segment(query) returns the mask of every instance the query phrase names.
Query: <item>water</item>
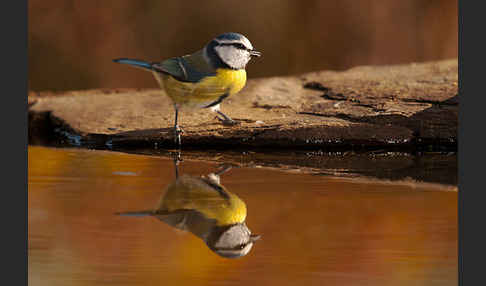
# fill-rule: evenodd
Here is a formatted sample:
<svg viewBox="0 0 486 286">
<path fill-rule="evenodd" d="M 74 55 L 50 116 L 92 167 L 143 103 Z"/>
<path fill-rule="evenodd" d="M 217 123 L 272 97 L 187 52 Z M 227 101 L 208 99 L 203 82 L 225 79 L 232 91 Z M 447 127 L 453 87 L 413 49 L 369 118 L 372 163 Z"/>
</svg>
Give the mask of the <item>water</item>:
<svg viewBox="0 0 486 286">
<path fill-rule="evenodd" d="M 185 187 L 194 196 L 183 202 L 186 206 L 234 215 L 225 220 L 241 220 L 246 210 L 246 224 L 251 233 L 261 235 L 246 255 L 235 259 L 228 259 L 217 254 L 198 236 L 150 216 L 122 216 L 115 213 L 161 209 L 161 200 L 168 204 L 169 189 L 178 196 L 181 192 L 168 187 L 177 180 L 173 160 L 163 157 L 74 149 L 60 149 L 30 146 L 28 152 L 28 237 L 29 241 L 28 280 L 31 285 L 258 285 L 457 285 L 457 192 L 425 185 L 394 184 L 390 182 L 353 180 L 341 178 L 284 172 L 262 168 L 234 168 L 220 175 L 220 185 L 213 179 L 213 184 L 243 204 L 234 209 L 224 208 L 219 204 L 206 209 L 208 202 L 223 198 L 216 190 L 214 194 L 204 188 Z M 197 180 L 224 167 L 217 164 L 186 160 L 178 165 L 179 185 L 182 177 Z"/>
</svg>

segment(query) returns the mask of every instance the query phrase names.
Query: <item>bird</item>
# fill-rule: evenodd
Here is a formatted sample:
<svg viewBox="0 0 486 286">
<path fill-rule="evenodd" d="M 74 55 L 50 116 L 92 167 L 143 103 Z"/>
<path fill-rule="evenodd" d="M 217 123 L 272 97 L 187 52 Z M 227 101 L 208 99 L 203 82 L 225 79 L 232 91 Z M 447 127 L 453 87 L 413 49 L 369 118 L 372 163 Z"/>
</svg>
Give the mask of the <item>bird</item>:
<svg viewBox="0 0 486 286">
<path fill-rule="evenodd" d="M 152 72 L 159 85 L 166 93 L 173 103 L 175 114 L 174 126 L 175 144 L 180 147 L 182 129 L 178 124 L 179 109 L 193 110 L 197 108 L 208 108 L 217 114 L 216 116 L 222 124 L 232 126 L 238 123 L 221 111 L 220 106 L 221 102 L 229 96 L 236 94 L 245 86 L 247 77 L 245 69 L 251 58 L 260 57 L 262 53 L 254 49 L 248 38 L 241 34 L 233 32 L 229 32 L 218 35 L 210 41 L 201 49 L 191 54 L 167 59 L 160 62 L 148 62 L 143 60 L 124 58 L 113 59 L 117 63 L 126 64 Z"/>
<path fill-rule="evenodd" d="M 119 212 L 115 215 L 138 217 L 154 217 L 177 229 L 190 232 L 204 241 L 211 251 L 225 258 L 238 258 L 248 254 L 256 241 L 260 239 L 262 235 L 252 234 L 245 222 L 247 213 L 246 204 L 236 195 L 228 191 L 220 182 L 220 175 L 229 170 L 232 166 L 225 166 L 220 171 L 203 176 L 179 175 L 177 162 L 175 162 L 176 180 L 169 184 L 155 207 L 150 210 L 125 212 Z"/>
</svg>

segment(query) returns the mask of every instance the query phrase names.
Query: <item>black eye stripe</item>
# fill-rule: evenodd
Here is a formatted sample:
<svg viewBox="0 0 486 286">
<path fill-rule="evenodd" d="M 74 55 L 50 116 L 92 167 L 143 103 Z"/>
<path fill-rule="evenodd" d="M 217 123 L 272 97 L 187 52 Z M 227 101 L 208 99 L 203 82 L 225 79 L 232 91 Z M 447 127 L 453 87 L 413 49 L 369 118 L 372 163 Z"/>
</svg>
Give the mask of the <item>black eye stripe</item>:
<svg viewBox="0 0 486 286">
<path fill-rule="evenodd" d="M 239 43 L 221 43 L 218 45 L 223 46 L 233 46 L 239 49 L 248 50 L 243 44 Z"/>
<path fill-rule="evenodd" d="M 245 244 L 241 244 L 236 247 L 236 249 L 240 249 L 240 250 L 246 247 L 247 243 L 243 243 Z"/>
</svg>

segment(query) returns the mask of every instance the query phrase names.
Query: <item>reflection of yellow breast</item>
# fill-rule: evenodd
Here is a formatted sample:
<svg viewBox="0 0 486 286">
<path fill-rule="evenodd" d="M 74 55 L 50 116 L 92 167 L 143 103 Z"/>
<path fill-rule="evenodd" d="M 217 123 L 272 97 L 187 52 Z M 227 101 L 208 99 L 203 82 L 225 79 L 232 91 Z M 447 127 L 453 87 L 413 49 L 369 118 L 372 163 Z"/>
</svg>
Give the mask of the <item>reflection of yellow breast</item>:
<svg viewBox="0 0 486 286">
<path fill-rule="evenodd" d="M 165 75 L 155 74 L 157 79 L 166 91 L 167 95 L 175 102 L 184 105 L 188 105 L 201 106 L 209 104 L 215 101 L 220 97 L 227 93 L 230 95 L 238 93 L 246 84 L 246 71 L 243 69 L 239 70 L 223 69 L 218 69 L 216 75 L 207 77 L 197 83 L 183 82 L 177 80 L 171 76 Z"/>
<path fill-rule="evenodd" d="M 246 205 L 241 199 L 234 194 L 225 190 L 228 198 L 223 197 L 217 190 L 207 184 L 199 178 L 187 176 L 181 176 L 178 181 L 168 187 L 167 191 L 160 202 L 158 208 L 160 210 L 166 210 L 170 212 L 181 209 L 198 211 L 208 218 L 216 220 L 218 225 L 229 225 L 244 222 L 246 218 Z"/>
</svg>

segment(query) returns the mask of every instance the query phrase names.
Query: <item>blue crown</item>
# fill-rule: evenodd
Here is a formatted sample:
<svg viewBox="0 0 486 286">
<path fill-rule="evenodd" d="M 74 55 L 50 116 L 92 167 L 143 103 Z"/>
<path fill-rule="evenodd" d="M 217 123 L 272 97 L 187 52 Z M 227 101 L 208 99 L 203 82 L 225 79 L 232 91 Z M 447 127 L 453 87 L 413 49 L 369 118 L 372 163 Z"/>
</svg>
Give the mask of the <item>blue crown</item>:
<svg viewBox="0 0 486 286">
<path fill-rule="evenodd" d="M 244 36 L 238 33 L 230 32 L 226 33 L 224 33 L 216 37 L 216 39 L 225 40 L 238 40 L 242 38 L 244 38 Z"/>
</svg>

